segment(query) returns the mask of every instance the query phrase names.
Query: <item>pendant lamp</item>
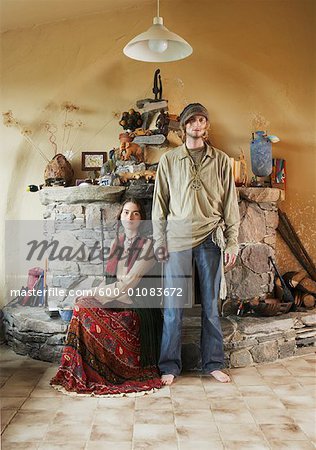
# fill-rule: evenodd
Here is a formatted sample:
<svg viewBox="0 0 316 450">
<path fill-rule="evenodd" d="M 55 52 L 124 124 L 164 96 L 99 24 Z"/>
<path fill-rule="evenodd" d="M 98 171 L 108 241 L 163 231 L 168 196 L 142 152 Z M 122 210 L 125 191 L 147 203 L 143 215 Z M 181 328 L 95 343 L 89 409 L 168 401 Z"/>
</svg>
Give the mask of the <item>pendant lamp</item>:
<svg viewBox="0 0 316 450">
<path fill-rule="evenodd" d="M 157 16 L 153 18 L 153 25 L 145 32 L 138 35 L 133 39 L 124 47 L 123 51 L 125 55 L 133 59 L 146 62 L 164 62 L 180 60 L 185 58 L 192 54 L 193 50 L 191 46 L 182 38 L 176 34 L 168 30 L 163 24 L 163 19 L 159 14 L 159 0 L 157 0 Z"/>
</svg>

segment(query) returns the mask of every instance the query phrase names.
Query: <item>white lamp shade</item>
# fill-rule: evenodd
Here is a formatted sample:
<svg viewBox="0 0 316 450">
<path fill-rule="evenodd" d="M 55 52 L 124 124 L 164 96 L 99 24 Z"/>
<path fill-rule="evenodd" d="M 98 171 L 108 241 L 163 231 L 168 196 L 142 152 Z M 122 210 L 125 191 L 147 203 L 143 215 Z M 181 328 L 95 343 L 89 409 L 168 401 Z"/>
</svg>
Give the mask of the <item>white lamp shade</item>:
<svg viewBox="0 0 316 450">
<path fill-rule="evenodd" d="M 148 62 L 164 62 L 180 60 L 185 58 L 192 54 L 193 50 L 191 46 L 182 38 L 176 34 L 168 30 L 163 24 L 163 19 L 160 17 L 154 17 L 154 24 L 145 32 L 138 35 L 133 39 L 124 47 L 123 51 L 125 55 L 133 59 Z M 152 51 L 150 47 L 154 47 L 152 44 L 149 48 L 149 41 L 156 41 L 167 41 L 168 45 L 165 51 Z"/>
</svg>

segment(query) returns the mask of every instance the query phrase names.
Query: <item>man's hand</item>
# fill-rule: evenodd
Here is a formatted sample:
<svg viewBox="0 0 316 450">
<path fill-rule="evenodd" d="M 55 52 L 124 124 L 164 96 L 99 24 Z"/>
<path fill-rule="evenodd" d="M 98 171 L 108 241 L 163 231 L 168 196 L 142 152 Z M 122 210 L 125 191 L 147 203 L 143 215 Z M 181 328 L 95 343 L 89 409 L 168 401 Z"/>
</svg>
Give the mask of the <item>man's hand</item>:
<svg viewBox="0 0 316 450">
<path fill-rule="evenodd" d="M 168 250 L 166 246 L 162 246 L 158 248 L 155 253 L 155 256 L 158 262 L 162 262 L 161 263 L 166 261 L 169 259 L 169 255 Z"/>
<path fill-rule="evenodd" d="M 225 268 L 226 270 L 232 268 L 235 263 L 237 258 L 235 254 L 227 253 L 225 251 L 224 256 Z"/>
</svg>

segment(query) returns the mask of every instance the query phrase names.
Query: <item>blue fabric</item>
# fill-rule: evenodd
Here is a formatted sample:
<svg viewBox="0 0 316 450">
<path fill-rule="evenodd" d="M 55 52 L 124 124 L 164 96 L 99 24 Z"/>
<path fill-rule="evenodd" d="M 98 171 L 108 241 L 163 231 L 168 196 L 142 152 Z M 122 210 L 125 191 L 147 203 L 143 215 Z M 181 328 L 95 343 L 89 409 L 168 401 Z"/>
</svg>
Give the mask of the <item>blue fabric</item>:
<svg viewBox="0 0 316 450">
<path fill-rule="evenodd" d="M 224 364 L 223 338 L 218 310 L 218 303 L 221 275 L 221 252 L 218 246 L 214 244 L 210 235 L 205 241 L 195 248 L 179 252 L 173 252 L 169 254 L 169 260 L 165 263 L 164 284 L 164 291 L 170 294 L 164 296 L 164 319 L 159 368 L 162 374 L 172 374 L 176 376 L 180 374 L 182 368 L 181 359 L 181 338 L 183 307 L 188 305 L 192 296 L 192 263 L 194 259 L 197 268 L 200 282 L 201 311 L 201 334 L 200 345 L 202 361 L 202 372 L 208 372 L 222 368 Z M 182 297 L 171 295 L 171 288 L 176 288 L 178 294 L 182 288 Z"/>
</svg>

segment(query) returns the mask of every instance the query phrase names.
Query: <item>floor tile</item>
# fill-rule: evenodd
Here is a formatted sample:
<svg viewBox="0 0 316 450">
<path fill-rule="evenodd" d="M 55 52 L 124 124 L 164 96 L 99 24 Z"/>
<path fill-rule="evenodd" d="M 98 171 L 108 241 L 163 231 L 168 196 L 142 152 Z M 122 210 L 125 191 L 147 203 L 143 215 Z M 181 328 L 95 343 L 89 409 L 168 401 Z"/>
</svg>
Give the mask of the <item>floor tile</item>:
<svg viewBox="0 0 316 450">
<path fill-rule="evenodd" d="M 11 442 L 4 439 L 2 439 L 1 442 L 2 446 L 2 450 L 38 450 L 38 448 L 40 444 L 39 442 L 27 442 L 23 441 L 21 442 L 13 441 Z"/>
<path fill-rule="evenodd" d="M 2 397 L 0 400 L 0 406 L 1 410 L 12 409 L 16 409 L 20 408 L 25 401 L 27 397 Z"/>
<path fill-rule="evenodd" d="M 61 404 L 62 400 L 61 398 L 30 398 L 25 401 L 26 402 L 22 405 L 21 410 L 49 410 L 53 411 L 59 408 Z"/>
<path fill-rule="evenodd" d="M 135 398 L 128 397 L 124 397 L 114 398 L 107 397 L 103 398 L 99 398 L 97 404 L 97 408 L 100 409 L 130 409 L 134 409 L 135 405 Z"/>
<path fill-rule="evenodd" d="M 172 412 L 170 411 L 164 411 L 164 412 L 157 410 L 136 410 L 134 415 L 134 419 L 135 423 L 152 424 L 166 424 L 166 425 L 175 423 L 174 422 L 174 416 Z"/>
<path fill-rule="evenodd" d="M 243 424 L 242 426 L 239 424 L 234 424 L 230 423 L 230 424 L 219 423 L 218 426 L 220 434 L 223 440 L 228 441 L 236 441 L 243 442 L 247 439 L 247 442 L 259 441 L 261 442 L 265 440 L 262 432 L 257 425 L 249 424 Z"/>
<path fill-rule="evenodd" d="M 241 368 L 236 368 L 230 369 L 230 372 L 231 376 L 239 375 L 248 376 L 258 376 L 258 372 L 257 367 L 245 367 Z"/>
<path fill-rule="evenodd" d="M 287 397 L 282 399 L 283 404 L 288 408 L 298 408 L 296 407 L 303 408 L 313 408 L 316 406 L 315 403 L 316 403 L 314 398 L 310 396 L 289 396 Z"/>
<path fill-rule="evenodd" d="M 296 383 L 297 384 L 284 385 L 280 386 L 276 386 L 272 388 L 275 393 L 281 398 L 286 398 L 289 396 L 303 396 L 307 393 L 306 392 L 302 386 L 300 384 Z"/>
<path fill-rule="evenodd" d="M 61 400 L 60 406 L 62 410 L 66 413 L 71 413 L 75 410 L 78 415 L 85 414 L 89 411 L 89 412 L 93 411 L 97 408 L 99 403 L 98 398 L 92 397 L 94 398 L 86 397 L 69 397 L 64 394 L 62 398 L 57 398 L 47 399 L 48 401 L 55 400 Z"/>
<path fill-rule="evenodd" d="M 290 407 L 292 408 L 286 409 L 286 410 L 289 415 L 296 421 L 294 422 L 301 421 L 312 421 L 316 423 L 316 412 L 315 408 L 294 407 Z"/>
<path fill-rule="evenodd" d="M 176 426 L 177 435 L 180 442 L 183 441 L 190 441 L 192 442 L 200 440 L 203 435 L 203 440 L 219 441 L 220 437 L 218 429 L 216 423 L 210 423 L 205 425 L 196 425 Z"/>
<path fill-rule="evenodd" d="M 293 377 L 293 381 L 294 379 L 296 383 L 299 383 L 303 386 L 311 386 L 316 385 L 316 376 L 311 376 L 313 377 L 307 376 L 309 377 L 303 377 L 305 378 L 299 377 Z"/>
<path fill-rule="evenodd" d="M 121 424 L 116 427 L 107 427 L 107 428 L 102 425 L 93 425 L 90 437 L 90 441 L 93 442 L 109 441 L 112 442 L 127 442 L 132 440 L 133 432 L 133 426 L 125 426 Z"/>
<path fill-rule="evenodd" d="M 257 409 L 278 408 L 284 409 L 285 407 L 283 403 L 275 396 L 262 396 L 260 397 L 244 397 L 245 401 L 250 409 L 253 410 Z"/>
<path fill-rule="evenodd" d="M 241 393 L 243 397 L 258 397 L 265 396 L 263 397 L 269 396 L 273 396 L 275 395 L 273 390 L 269 386 L 263 385 L 256 386 L 252 385 L 254 386 L 239 386 L 239 390 Z"/>
<path fill-rule="evenodd" d="M 310 440 L 314 441 L 316 444 L 316 425 L 315 421 L 297 420 L 296 421 L 296 422 Z"/>
<path fill-rule="evenodd" d="M 232 410 L 212 409 L 213 416 L 216 423 L 230 423 L 241 424 L 246 423 L 250 424 L 251 423 L 255 423 L 255 421 L 251 413 L 247 410 L 241 410 L 237 411 Z"/>
<path fill-rule="evenodd" d="M 244 410 L 248 408 L 244 398 L 240 397 L 233 400 L 229 399 L 211 399 L 210 406 L 211 406 L 211 410 L 216 409 L 240 411 L 238 410 Z"/>
<path fill-rule="evenodd" d="M 172 411 L 172 405 L 171 398 L 165 397 L 153 398 L 149 396 L 145 396 L 147 397 L 142 397 L 136 398 L 136 402 L 135 406 L 136 410 L 141 409 L 141 410 L 146 409 L 160 410 L 167 411 Z"/>
<path fill-rule="evenodd" d="M 81 441 L 69 443 L 60 442 L 58 443 L 54 443 L 47 441 L 43 441 L 45 442 L 40 443 L 38 449 L 39 450 L 83 450 L 85 449 L 85 445 L 86 444 Z"/>
<path fill-rule="evenodd" d="M 236 383 L 238 385 L 250 386 L 252 385 L 257 386 L 262 385 L 266 385 L 265 380 L 260 376 L 252 376 L 238 375 L 234 375 L 232 376 L 234 383 Z"/>
<path fill-rule="evenodd" d="M 174 424 L 163 425 L 159 424 L 147 424 L 135 423 L 134 427 L 133 436 L 134 441 L 157 441 L 165 444 L 169 441 L 176 441 L 175 429 Z"/>
<path fill-rule="evenodd" d="M 199 409 L 209 410 L 210 408 L 210 401 L 206 400 L 208 398 L 196 400 L 198 399 L 188 399 L 179 397 L 173 397 L 172 400 L 174 411 L 189 411 Z"/>
<path fill-rule="evenodd" d="M 86 424 L 83 426 L 75 422 L 69 420 L 67 423 L 53 423 L 48 427 L 47 432 L 45 436 L 45 441 L 57 443 L 73 443 L 73 441 L 80 441 L 80 442 L 88 440 L 90 433 L 92 425 L 92 421 L 87 420 Z"/>
<path fill-rule="evenodd" d="M 266 450 L 270 449 L 270 448 L 269 444 L 265 441 L 256 441 L 252 442 L 244 441 L 224 441 L 225 449 L 226 450 Z"/>
<path fill-rule="evenodd" d="M 231 383 L 225 383 L 221 384 L 217 383 L 216 384 L 212 383 L 204 383 L 204 388 L 208 398 L 217 399 L 230 399 L 228 398 L 234 399 L 241 396 L 241 394 L 238 388 L 235 384 Z"/>
<path fill-rule="evenodd" d="M 309 368 L 309 364 L 305 359 L 305 357 L 299 357 L 297 358 L 290 358 L 286 360 L 280 360 L 280 363 L 289 370 L 296 368 L 300 368 L 304 369 L 304 368 L 308 369 Z"/>
<path fill-rule="evenodd" d="M 315 450 L 315 446 L 309 442 L 305 441 L 294 441 L 290 440 L 285 441 L 273 440 L 269 442 L 269 443 L 272 449 L 273 450 Z"/>
<path fill-rule="evenodd" d="M 22 425 L 26 427 L 30 425 L 42 425 L 49 424 L 52 420 L 54 416 L 51 411 L 37 411 L 39 410 L 33 411 L 32 411 L 31 415 L 28 411 L 24 411 L 20 410 L 14 417 L 11 422 L 12 425 Z"/>
<path fill-rule="evenodd" d="M 205 392 L 204 387 L 202 383 L 198 384 L 195 384 L 189 387 L 187 386 L 189 385 L 171 385 L 170 390 L 171 396 L 175 396 L 174 395 L 187 398 L 194 398 L 201 396 L 205 396 Z"/>
<path fill-rule="evenodd" d="M 280 365 L 272 367 L 273 366 L 260 366 L 257 368 L 258 372 L 261 376 L 269 376 L 278 377 L 291 376 L 291 372 L 285 367 L 281 365 Z"/>
<path fill-rule="evenodd" d="M 207 426 L 215 421 L 212 413 L 210 409 L 207 410 L 203 410 L 181 411 L 175 411 L 174 417 L 175 423 L 177 427 L 196 426 L 201 426 L 199 425 Z"/>
<path fill-rule="evenodd" d="M 111 441 L 103 441 L 101 440 L 97 442 L 92 441 L 88 441 L 86 445 L 85 450 L 106 450 L 110 449 L 115 450 L 132 450 L 132 443 L 131 441 L 121 442 L 115 442 L 115 444 Z"/>
<path fill-rule="evenodd" d="M 135 450 L 145 450 L 149 449 L 156 450 L 178 450 L 178 443 L 176 439 L 172 439 L 174 440 L 169 440 L 165 442 L 161 442 L 148 440 L 134 440 L 133 443 L 132 449 Z M 117 450 L 116 445 L 115 446 L 115 450 Z"/>
<path fill-rule="evenodd" d="M 291 417 L 289 412 L 285 409 L 281 408 L 273 408 L 261 409 L 257 408 L 259 409 L 254 409 L 252 410 L 252 414 L 258 424 L 266 424 L 289 423 L 293 423 L 294 421 L 295 420 Z"/>
<path fill-rule="evenodd" d="M 31 442 L 42 441 L 45 435 L 49 425 L 45 424 L 37 425 L 37 424 L 25 426 L 26 425 L 13 425 L 9 424 L 9 425 L 5 430 L 2 436 L 5 441 L 14 442 Z"/>
<path fill-rule="evenodd" d="M 76 411 L 69 411 L 65 412 L 64 410 L 58 410 L 53 412 L 51 420 L 52 425 L 53 424 L 60 424 L 75 423 L 79 426 L 81 426 L 80 424 L 90 425 L 93 423 L 95 415 L 94 411 L 91 412 L 89 409 L 84 415 L 76 413 L 78 412 Z"/>
<path fill-rule="evenodd" d="M 311 377 L 316 375 L 315 368 L 310 366 L 306 367 L 291 367 L 288 369 L 293 376 L 298 377 L 303 377 L 301 378 L 307 377 Z"/>
<path fill-rule="evenodd" d="M 299 382 L 291 375 L 289 376 L 280 377 L 268 376 L 264 376 L 262 377 L 264 381 L 267 385 L 271 387 L 283 385 L 288 385 Z"/>
<path fill-rule="evenodd" d="M 15 409 L 12 410 L 8 409 L 0 412 L 1 420 L 1 433 L 2 433 L 4 429 L 8 426 L 8 424 L 12 422 L 12 420 L 18 411 Z"/>
<path fill-rule="evenodd" d="M 117 424 L 124 424 L 124 426 L 133 426 L 134 418 L 134 411 L 131 409 L 124 410 L 114 409 L 113 410 L 109 409 L 110 410 L 100 410 L 95 414 L 93 424 L 102 426 L 102 423 L 106 427 L 117 426 Z"/>
<path fill-rule="evenodd" d="M 264 424 L 260 425 L 260 427 L 265 436 L 269 440 L 289 440 L 296 441 L 307 440 L 307 437 L 299 426 L 293 423 L 291 424 Z"/>
<path fill-rule="evenodd" d="M 218 440 L 214 440 L 202 441 L 195 440 L 191 441 L 180 441 L 178 450 L 190 450 L 194 449 L 203 450 L 224 450 L 224 446 L 222 442 Z"/>
<path fill-rule="evenodd" d="M 0 397 L 25 397 L 29 396 L 34 387 L 30 386 L 17 386 L 13 385 L 7 386 L 7 384 L 5 384 L 0 390 Z"/>
</svg>

